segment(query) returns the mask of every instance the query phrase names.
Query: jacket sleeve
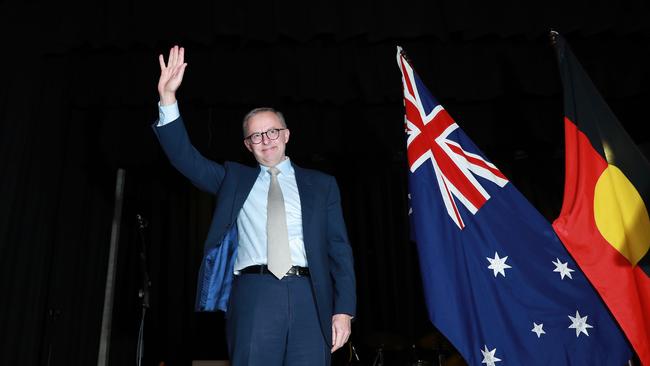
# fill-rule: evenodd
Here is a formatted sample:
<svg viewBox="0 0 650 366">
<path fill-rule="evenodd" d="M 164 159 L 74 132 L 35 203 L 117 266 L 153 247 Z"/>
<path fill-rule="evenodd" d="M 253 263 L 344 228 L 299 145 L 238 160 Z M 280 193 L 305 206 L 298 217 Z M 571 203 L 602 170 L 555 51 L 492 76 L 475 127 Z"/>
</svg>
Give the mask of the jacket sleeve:
<svg viewBox="0 0 650 366">
<path fill-rule="evenodd" d="M 328 191 L 327 208 L 327 226 L 328 252 L 330 264 L 330 274 L 334 282 L 334 314 L 348 314 L 355 317 L 356 307 L 356 289 L 352 249 L 349 243 L 347 232 L 343 217 L 341 206 L 339 189 L 334 178 L 331 177 Z"/>
<path fill-rule="evenodd" d="M 216 194 L 225 174 L 225 170 L 223 166 L 202 156 L 191 143 L 182 119 L 180 116 L 178 119 L 162 126 L 153 125 L 152 127 L 165 153 L 173 166 L 192 182 L 196 186 L 200 189 L 209 193 Z"/>
</svg>

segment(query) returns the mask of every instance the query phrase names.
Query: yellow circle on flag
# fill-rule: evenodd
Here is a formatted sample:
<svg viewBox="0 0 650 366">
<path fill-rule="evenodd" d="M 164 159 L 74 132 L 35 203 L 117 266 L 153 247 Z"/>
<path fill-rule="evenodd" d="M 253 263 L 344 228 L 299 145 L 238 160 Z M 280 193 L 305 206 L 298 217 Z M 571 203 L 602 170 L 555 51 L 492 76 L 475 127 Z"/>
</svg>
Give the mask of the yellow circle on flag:
<svg viewBox="0 0 650 366">
<path fill-rule="evenodd" d="M 608 165 L 599 178 L 596 184 L 594 196 L 594 213 L 596 225 L 602 236 L 634 266 L 646 253 L 650 247 L 650 218 L 646 207 L 639 193 L 619 168 L 613 165 Z"/>
</svg>

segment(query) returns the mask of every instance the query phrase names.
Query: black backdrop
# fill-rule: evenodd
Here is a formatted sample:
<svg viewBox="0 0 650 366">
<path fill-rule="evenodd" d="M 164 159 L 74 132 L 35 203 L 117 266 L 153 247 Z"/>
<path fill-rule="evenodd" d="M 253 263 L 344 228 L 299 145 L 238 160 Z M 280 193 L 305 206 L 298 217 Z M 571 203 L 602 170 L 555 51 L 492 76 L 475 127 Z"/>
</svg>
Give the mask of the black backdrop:
<svg viewBox="0 0 650 366">
<path fill-rule="evenodd" d="M 411 3 L 392 1 L 238 1 L 197 3 L 114 1 L 70 1 L 65 3 L 15 0 L 0 3 L 0 178 L 0 365 L 89 365 L 96 364 L 116 172 L 119 167 L 126 169 L 126 195 L 119 257 L 110 365 L 134 364 L 139 311 L 136 212 L 149 219 L 146 235 L 152 285 L 152 304 L 145 332 L 145 364 L 189 365 L 192 359 L 226 358 L 221 313 L 193 313 L 196 274 L 211 213 L 212 198 L 194 189 L 167 164 L 148 126 L 156 119 L 157 55 L 177 43 L 186 47 L 189 66 L 180 94 L 180 107 L 196 147 L 212 159 L 251 161 L 241 143 L 240 120 L 247 110 L 262 104 L 284 111 L 293 135 L 287 152 L 298 164 L 335 174 L 340 184 L 345 215 L 355 255 L 359 303 L 352 339 L 366 364 L 372 361 L 376 339 L 401 339 L 409 344 L 434 331 L 425 315 L 414 245 L 408 241 L 405 152 L 400 75 L 395 62 L 395 45 L 403 45 L 426 84 L 476 143 L 550 221 L 560 210 L 563 179 L 563 129 L 559 78 L 548 36 L 550 27 L 563 33 L 623 124 L 647 153 L 650 137 L 644 130 L 650 98 L 650 24 L 644 1 L 484 2 L 445 0 Z"/>
</svg>

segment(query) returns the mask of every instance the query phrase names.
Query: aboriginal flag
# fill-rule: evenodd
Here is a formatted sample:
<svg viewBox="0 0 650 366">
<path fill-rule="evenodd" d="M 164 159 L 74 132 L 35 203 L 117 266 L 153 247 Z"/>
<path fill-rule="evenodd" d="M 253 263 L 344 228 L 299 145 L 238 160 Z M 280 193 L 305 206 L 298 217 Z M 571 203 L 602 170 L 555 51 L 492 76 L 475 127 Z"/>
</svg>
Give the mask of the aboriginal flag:
<svg viewBox="0 0 650 366">
<path fill-rule="evenodd" d="M 650 165 L 600 95 L 562 37 L 557 34 L 556 41 L 557 55 L 564 93 L 566 152 L 566 168 L 563 206 L 560 215 L 553 223 L 555 231 L 607 305 L 626 335 L 644 365 L 650 365 L 650 222 L 648 211 L 650 204 Z"/>
</svg>

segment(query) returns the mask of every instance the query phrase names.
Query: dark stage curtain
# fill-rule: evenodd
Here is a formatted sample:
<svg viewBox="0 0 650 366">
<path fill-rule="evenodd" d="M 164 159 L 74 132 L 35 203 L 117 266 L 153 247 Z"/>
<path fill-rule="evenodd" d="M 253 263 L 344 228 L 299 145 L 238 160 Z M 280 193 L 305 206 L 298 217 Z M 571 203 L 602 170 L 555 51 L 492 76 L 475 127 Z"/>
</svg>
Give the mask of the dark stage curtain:
<svg viewBox="0 0 650 366">
<path fill-rule="evenodd" d="M 563 117 L 558 72 L 547 34 L 551 27 L 565 34 L 587 71 L 635 140 L 648 152 L 650 138 L 644 127 L 650 91 L 650 28 L 647 5 L 643 1 L 506 2 L 434 1 L 424 2 L 368 1 L 354 2 L 240 1 L 200 2 L 71 1 L 65 3 L 11 0 L 0 3 L 0 30 L 3 40 L 0 95 L 0 365 L 93 365 L 97 359 L 116 170 L 126 169 L 125 201 L 119 255 L 110 365 L 134 364 L 140 305 L 139 235 L 134 215 L 141 214 L 149 221 L 144 233 L 152 285 L 151 304 L 145 328 L 145 365 L 189 365 L 191 360 L 226 358 L 222 313 L 193 313 L 196 277 L 214 198 L 196 190 L 168 165 L 149 127 L 156 118 L 157 55 L 178 42 L 186 47 L 189 65 L 180 94 L 180 107 L 196 147 L 215 161 L 235 160 L 253 163 L 241 144 L 241 117 L 251 108 L 267 104 L 284 111 L 292 133 L 288 153 L 297 164 L 335 174 L 341 188 L 345 216 L 355 255 L 359 302 L 352 340 L 366 365 L 372 363 L 378 342 L 391 343 L 394 360 L 410 358 L 407 346 L 436 331 L 427 320 L 414 244 L 409 241 L 405 151 L 400 74 L 395 61 L 395 45 L 405 47 L 426 85 L 488 156 L 550 221 L 559 212 L 563 180 Z M 343 349 L 335 362 L 344 363 L 348 351 Z"/>
</svg>

